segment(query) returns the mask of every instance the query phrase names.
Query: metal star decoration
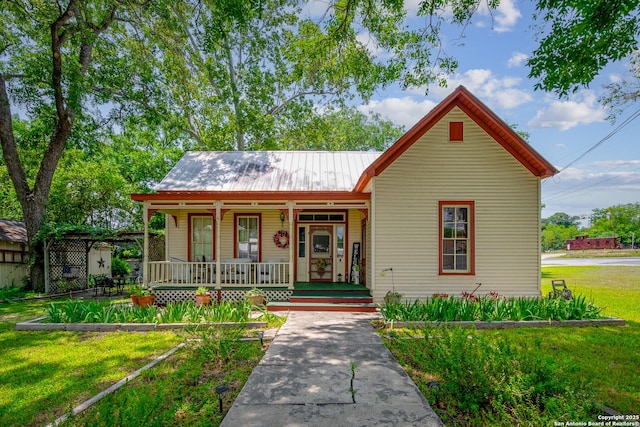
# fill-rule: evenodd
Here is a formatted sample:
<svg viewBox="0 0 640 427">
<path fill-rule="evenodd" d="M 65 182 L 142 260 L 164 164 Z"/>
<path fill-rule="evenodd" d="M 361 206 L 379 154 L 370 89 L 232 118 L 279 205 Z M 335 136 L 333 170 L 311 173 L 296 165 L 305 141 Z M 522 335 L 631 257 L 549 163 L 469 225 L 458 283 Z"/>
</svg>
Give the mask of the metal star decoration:
<svg viewBox="0 0 640 427">
<path fill-rule="evenodd" d="M 100 260 L 97 261 L 98 263 L 99 268 L 104 268 L 105 266 L 105 261 L 101 256 Z"/>
</svg>

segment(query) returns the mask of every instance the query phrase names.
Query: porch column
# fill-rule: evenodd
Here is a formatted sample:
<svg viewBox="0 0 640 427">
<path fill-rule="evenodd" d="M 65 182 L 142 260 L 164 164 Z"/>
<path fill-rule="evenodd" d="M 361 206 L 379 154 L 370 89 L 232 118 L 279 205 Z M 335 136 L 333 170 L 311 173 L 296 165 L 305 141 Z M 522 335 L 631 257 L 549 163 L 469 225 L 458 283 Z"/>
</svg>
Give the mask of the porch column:
<svg viewBox="0 0 640 427">
<path fill-rule="evenodd" d="M 293 202 L 289 200 L 288 205 L 289 233 L 289 238 L 290 242 L 289 246 L 289 289 L 293 289 L 295 277 L 294 276 L 294 260 L 295 250 L 294 246 L 291 242 L 297 242 L 294 233 L 294 215 Z"/>
<path fill-rule="evenodd" d="M 370 248 L 371 259 L 367 261 L 369 271 L 372 273 L 367 278 L 367 283 L 369 283 L 373 295 L 376 288 L 376 276 L 377 278 L 376 269 L 376 209 L 377 207 L 376 202 L 375 181 L 376 177 L 372 177 L 371 184 L 373 189 L 371 192 L 371 199 L 369 203 L 369 216 L 368 221 L 370 221 L 371 236 L 368 245 Z"/>
<path fill-rule="evenodd" d="M 148 235 L 149 229 L 149 206 L 148 202 L 143 202 L 143 217 L 144 231 L 143 254 L 143 286 L 147 288 L 149 281 L 149 239 Z"/>
<path fill-rule="evenodd" d="M 216 273 L 216 289 L 221 289 L 221 246 L 220 239 L 221 225 L 220 225 L 222 217 L 221 212 L 221 202 L 217 201 L 215 205 L 216 205 L 215 216 L 215 235 Z"/>
</svg>

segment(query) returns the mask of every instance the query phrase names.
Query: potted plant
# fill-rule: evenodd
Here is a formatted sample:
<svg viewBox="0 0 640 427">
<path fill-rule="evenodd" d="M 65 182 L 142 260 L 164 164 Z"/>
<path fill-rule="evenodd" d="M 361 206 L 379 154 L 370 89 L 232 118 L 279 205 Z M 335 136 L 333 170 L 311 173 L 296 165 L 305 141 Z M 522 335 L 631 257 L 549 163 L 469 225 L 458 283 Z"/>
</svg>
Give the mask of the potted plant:
<svg viewBox="0 0 640 427">
<path fill-rule="evenodd" d="M 155 300 L 155 296 L 151 291 L 147 290 L 143 290 L 142 295 L 137 297 L 138 305 L 141 307 L 147 307 L 153 305 Z"/>
<path fill-rule="evenodd" d="M 254 288 L 248 291 L 245 295 L 245 299 L 250 303 L 253 305 L 266 305 L 266 298 L 263 291 L 260 289 L 254 287 Z"/>
<path fill-rule="evenodd" d="M 395 291 L 388 291 L 384 298 L 385 303 L 390 304 L 395 304 L 400 303 L 402 296 L 403 295 Z"/>
<path fill-rule="evenodd" d="M 324 258 L 317 258 L 314 264 L 315 265 L 316 273 L 321 277 L 325 274 L 327 265 L 328 265 L 326 259 Z"/>
<path fill-rule="evenodd" d="M 152 305 L 155 300 L 155 295 L 151 291 L 143 289 L 140 285 L 136 285 L 131 288 L 131 297 L 133 305 L 142 307 L 146 307 Z"/>
<path fill-rule="evenodd" d="M 138 306 L 138 298 L 143 295 L 143 290 L 141 286 L 139 285 L 132 285 L 130 289 L 130 295 L 132 302 L 134 306 Z"/>
<path fill-rule="evenodd" d="M 203 286 L 196 288 L 195 297 L 195 302 L 196 306 L 203 306 L 210 305 L 211 301 L 211 294 L 207 288 Z"/>
</svg>

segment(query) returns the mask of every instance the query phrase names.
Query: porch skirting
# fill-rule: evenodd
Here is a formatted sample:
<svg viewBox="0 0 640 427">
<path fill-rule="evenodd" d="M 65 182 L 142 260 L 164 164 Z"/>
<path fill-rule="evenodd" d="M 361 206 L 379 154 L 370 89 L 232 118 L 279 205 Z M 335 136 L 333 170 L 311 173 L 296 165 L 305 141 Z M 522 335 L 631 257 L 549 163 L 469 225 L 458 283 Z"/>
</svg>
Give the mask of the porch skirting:
<svg viewBox="0 0 640 427">
<path fill-rule="evenodd" d="M 196 287 L 176 286 L 152 286 L 153 291 L 156 296 L 156 304 L 165 304 L 171 302 L 195 301 L 195 295 Z M 210 291 L 212 296 L 212 300 L 229 301 L 239 301 L 244 299 L 245 294 L 251 289 L 221 289 L 219 290 L 211 288 Z M 272 289 L 264 288 L 262 290 L 269 301 L 288 301 L 293 292 L 293 289 Z"/>
</svg>

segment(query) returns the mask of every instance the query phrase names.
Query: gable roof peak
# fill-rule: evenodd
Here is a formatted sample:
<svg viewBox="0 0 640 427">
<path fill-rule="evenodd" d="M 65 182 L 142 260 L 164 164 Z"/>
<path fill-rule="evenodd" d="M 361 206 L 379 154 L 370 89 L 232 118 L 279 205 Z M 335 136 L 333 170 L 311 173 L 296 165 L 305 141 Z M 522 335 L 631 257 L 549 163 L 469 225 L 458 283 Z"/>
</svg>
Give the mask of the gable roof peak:
<svg viewBox="0 0 640 427">
<path fill-rule="evenodd" d="M 490 109 L 461 84 L 455 89 L 402 136 L 364 171 L 353 191 L 363 191 L 372 177 L 379 175 L 401 155 L 455 107 L 459 108 L 509 153 L 534 175 L 540 178 L 546 178 L 558 173 L 557 169 L 546 160 Z"/>
</svg>

